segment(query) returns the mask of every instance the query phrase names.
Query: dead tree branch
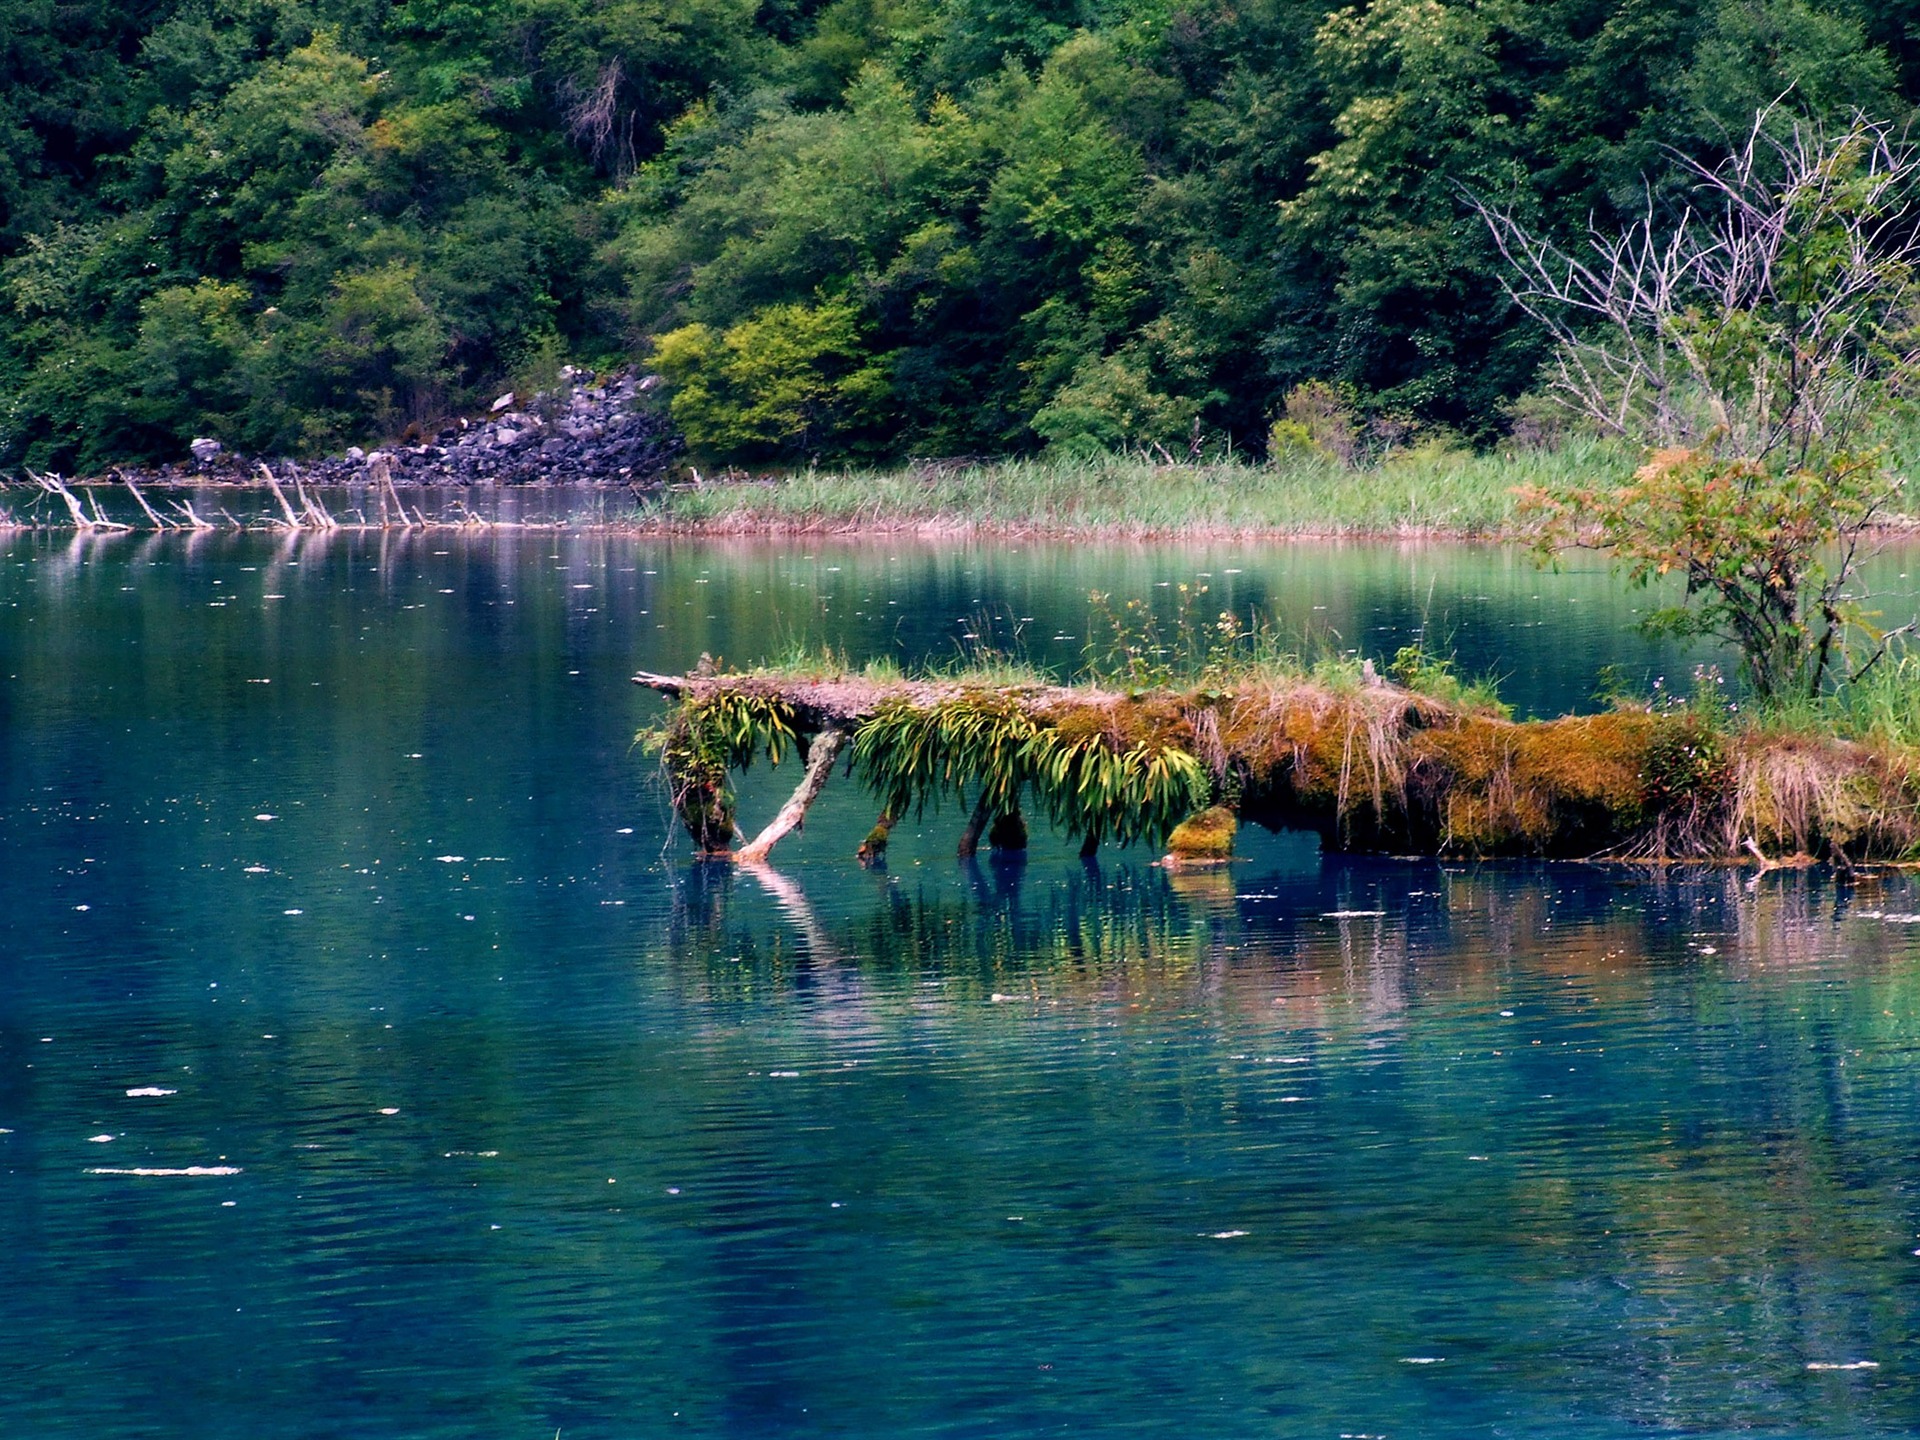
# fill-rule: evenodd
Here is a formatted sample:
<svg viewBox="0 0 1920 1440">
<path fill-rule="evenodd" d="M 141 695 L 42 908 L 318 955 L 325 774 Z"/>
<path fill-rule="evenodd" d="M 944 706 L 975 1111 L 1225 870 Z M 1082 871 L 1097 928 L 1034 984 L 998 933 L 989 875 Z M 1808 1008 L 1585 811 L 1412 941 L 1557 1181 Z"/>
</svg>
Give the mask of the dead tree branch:
<svg viewBox="0 0 1920 1440">
<path fill-rule="evenodd" d="M 807 810 L 817 798 L 830 776 L 836 759 L 847 742 L 848 736 L 846 730 L 832 728 L 823 730 L 813 737 L 801 782 L 774 818 L 753 840 L 736 852 L 734 857 L 739 863 L 754 864 L 764 862 L 774 845 L 792 831 L 802 826 Z"/>
</svg>

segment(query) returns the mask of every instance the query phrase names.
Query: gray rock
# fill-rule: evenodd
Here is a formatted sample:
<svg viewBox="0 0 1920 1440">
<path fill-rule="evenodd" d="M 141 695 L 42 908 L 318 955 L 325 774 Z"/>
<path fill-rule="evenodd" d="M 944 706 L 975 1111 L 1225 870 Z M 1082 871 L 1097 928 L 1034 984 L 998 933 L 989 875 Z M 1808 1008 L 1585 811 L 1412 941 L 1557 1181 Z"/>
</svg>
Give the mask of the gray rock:
<svg viewBox="0 0 1920 1440">
<path fill-rule="evenodd" d="M 638 401 L 638 392 L 651 387 L 640 377 L 597 375 L 579 368 L 551 394 L 519 396 L 510 391 L 485 413 L 452 419 L 436 434 L 421 437 L 424 442 L 370 455 L 360 446 L 300 467 L 308 484 L 356 486 L 366 483 L 373 461 L 378 459 L 399 486 L 597 484 L 636 489 L 659 487 L 685 448 L 662 408 Z M 249 481 L 266 458 L 228 452 L 218 441 L 202 437 L 191 444 L 192 462 L 130 472 L 139 483 Z"/>
</svg>

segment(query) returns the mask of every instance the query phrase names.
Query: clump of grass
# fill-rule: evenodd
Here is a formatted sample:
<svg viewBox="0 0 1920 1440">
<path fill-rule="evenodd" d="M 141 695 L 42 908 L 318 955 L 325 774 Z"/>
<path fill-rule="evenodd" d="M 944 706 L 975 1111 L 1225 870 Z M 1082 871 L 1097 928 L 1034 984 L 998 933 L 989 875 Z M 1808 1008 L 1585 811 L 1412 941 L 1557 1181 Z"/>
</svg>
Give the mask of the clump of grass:
<svg viewBox="0 0 1920 1440">
<path fill-rule="evenodd" d="M 1673 828 L 1670 850 L 1676 853 L 1823 856 L 1840 861 L 1864 856 L 1906 858 L 1920 852 L 1920 653 L 1900 650 L 1849 684 L 1814 697 L 1775 698 L 1762 705 L 1729 699 L 1716 666 L 1699 667 L 1690 695 L 1609 696 L 1618 711 L 1647 714 L 1672 723 L 1644 763 L 1649 794 L 1659 799 L 1669 817 L 1685 811 L 1686 822 Z"/>
<path fill-rule="evenodd" d="M 789 681 L 818 680 L 843 677 L 853 669 L 851 658 L 844 649 L 802 641 L 793 641 L 782 651 L 769 657 L 742 673 Z M 867 667 L 886 663 L 885 658 L 866 661 Z M 899 674 L 898 662 L 893 662 L 893 670 Z"/>
<path fill-rule="evenodd" d="M 1822 706 L 1822 714 L 1843 736 L 1900 749 L 1920 751 L 1920 653 L 1907 651 L 1885 659 Z"/>
<path fill-rule="evenodd" d="M 1458 710 L 1510 719 L 1513 708 L 1499 697 L 1497 681 L 1490 676 L 1464 677 L 1459 674 L 1453 657 L 1432 655 L 1420 644 L 1401 647 L 1389 669 L 1395 679 L 1409 690 L 1428 696 Z"/>
</svg>

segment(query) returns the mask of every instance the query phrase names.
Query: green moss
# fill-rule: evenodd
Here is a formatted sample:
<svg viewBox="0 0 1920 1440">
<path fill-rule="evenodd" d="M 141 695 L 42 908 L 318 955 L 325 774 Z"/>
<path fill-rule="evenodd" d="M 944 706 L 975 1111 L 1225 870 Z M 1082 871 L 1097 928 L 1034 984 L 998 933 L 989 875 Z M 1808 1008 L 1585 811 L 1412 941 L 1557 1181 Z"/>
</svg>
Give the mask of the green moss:
<svg viewBox="0 0 1920 1440">
<path fill-rule="evenodd" d="M 1231 856 L 1239 822 L 1232 811 L 1217 804 L 1190 817 L 1174 827 L 1168 838 L 1168 849 L 1171 854 L 1186 859 L 1223 859 Z"/>
</svg>

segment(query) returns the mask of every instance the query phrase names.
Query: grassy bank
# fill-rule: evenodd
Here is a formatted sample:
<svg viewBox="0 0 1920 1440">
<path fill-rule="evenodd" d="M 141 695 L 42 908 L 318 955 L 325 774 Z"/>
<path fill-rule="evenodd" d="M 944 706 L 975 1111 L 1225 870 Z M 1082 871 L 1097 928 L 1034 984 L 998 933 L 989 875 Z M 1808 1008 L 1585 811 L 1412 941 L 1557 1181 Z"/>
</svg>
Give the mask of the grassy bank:
<svg viewBox="0 0 1920 1440">
<path fill-rule="evenodd" d="M 672 488 L 644 514 L 644 524 L 665 534 L 906 532 L 1098 535 L 1119 538 L 1242 536 L 1498 536 L 1514 526 L 1516 487 L 1625 478 L 1638 462 L 1634 452 L 1595 442 L 1575 442 L 1559 449 L 1503 455 L 1418 447 L 1359 470 L 1316 455 L 1302 454 L 1271 465 L 1234 462 L 1175 466 L 1121 458 L 930 464 L 892 470 L 809 470 L 781 478 L 712 480 Z"/>
</svg>

